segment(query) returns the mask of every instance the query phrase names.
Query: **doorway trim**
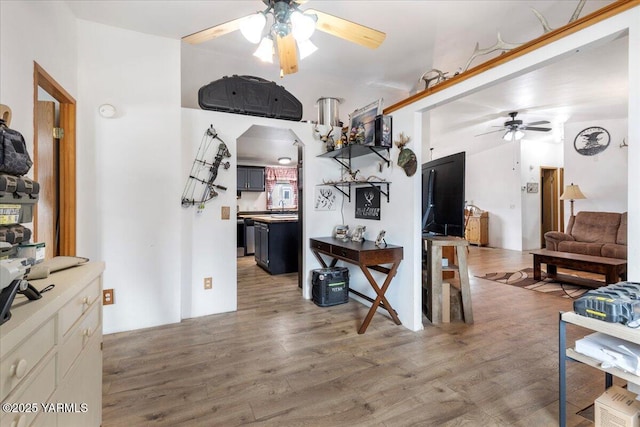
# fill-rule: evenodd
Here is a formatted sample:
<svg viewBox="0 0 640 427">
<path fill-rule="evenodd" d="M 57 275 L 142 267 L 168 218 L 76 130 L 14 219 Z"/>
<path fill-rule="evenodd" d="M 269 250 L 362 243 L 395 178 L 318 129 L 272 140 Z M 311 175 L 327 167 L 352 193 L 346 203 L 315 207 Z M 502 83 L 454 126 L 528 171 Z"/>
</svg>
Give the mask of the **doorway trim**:
<svg viewBox="0 0 640 427">
<path fill-rule="evenodd" d="M 544 237 L 545 231 L 559 231 L 564 232 L 564 205 L 560 199 L 564 185 L 564 167 L 555 167 L 541 166 L 539 181 L 541 186 L 540 191 L 540 235 L 541 247 L 545 247 L 545 241 Z M 545 215 L 546 203 L 548 200 L 552 203 L 551 209 L 552 223 L 553 225 L 551 230 L 546 230 L 543 226 Z M 545 177 L 549 172 L 554 178 L 551 196 L 547 196 L 544 190 Z"/>
<path fill-rule="evenodd" d="M 42 88 L 60 103 L 60 126 L 64 131 L 64 136 L 60 138 L 59 151 L 59 219 L 59 255 L 75 256 L 76 252 L 76 101 L 59 83 L 34 60 L 33 123 L 34 134 L 33 143 L 34 158 L 37 159 L 38 150 L 36 113 L 38 94 L 38 88 Z M 38 167 L 37 162 L 34 169 L 34 180 L 38 180 Z M 34 220 L 34 233 L 37 233 L 37 220 Z M 37 208 L 35 215 L 37 219 Z"/>
</svg>

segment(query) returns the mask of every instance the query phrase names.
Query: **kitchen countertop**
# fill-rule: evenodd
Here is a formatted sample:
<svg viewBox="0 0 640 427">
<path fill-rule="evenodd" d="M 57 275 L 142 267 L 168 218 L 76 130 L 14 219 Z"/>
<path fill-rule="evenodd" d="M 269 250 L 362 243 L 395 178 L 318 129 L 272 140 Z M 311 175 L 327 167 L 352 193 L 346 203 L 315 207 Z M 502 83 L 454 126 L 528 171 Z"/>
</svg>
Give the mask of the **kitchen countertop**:
<svg viewBox="0 0 640 427">
<path fill-rule="evenodd" d="M 282 212 L 278 211 L 262 211 L 254 212 L 246 211 L 244 212 L 239 212 L 237 215 L 238 220 L 242 220 L 248 218 L 261 222 L 268 223 L 296 222 L 298 221 L 298 213 L 295 211 L 286 211 Z"/>
<path fill-rule="evenodd" d="M 290 214 L 288 215 L 264 215 L 252 216 L 251 218 L 255 221 L 266 223 L 273 223 L 296 222 L 299 220 L 297 215 Z"/>
</svg>

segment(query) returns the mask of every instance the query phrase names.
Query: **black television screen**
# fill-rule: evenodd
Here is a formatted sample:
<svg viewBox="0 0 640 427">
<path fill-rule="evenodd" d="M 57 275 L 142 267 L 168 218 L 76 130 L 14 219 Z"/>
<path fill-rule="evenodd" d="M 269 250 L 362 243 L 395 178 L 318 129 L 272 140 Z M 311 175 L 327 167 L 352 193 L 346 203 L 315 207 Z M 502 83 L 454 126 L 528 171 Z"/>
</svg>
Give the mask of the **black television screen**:
<svg viewBox="0 0 640 427">
<path fill-rule="evenodd" d="M 464 237 L 465 178 L 465 151 L 422 164 L 422 231 L 435 234 Z"/>
</svg>

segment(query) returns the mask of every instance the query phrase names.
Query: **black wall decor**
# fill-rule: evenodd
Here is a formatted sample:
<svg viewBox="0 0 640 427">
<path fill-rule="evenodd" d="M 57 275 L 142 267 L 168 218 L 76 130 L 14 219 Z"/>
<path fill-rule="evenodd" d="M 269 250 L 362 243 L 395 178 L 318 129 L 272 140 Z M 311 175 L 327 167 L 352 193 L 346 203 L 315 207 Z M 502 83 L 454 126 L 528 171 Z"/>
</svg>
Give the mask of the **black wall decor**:
<svg viewBox="0 0 640 427">
<path fill-rule="evenodd" d="M 364 187 L 356 188 L 356 204 L 355 217 L 358 218 L 365 219 L 380 220 L 380 187 L 376 186 L 375 188 L 371 187 Z"/>
</svg>

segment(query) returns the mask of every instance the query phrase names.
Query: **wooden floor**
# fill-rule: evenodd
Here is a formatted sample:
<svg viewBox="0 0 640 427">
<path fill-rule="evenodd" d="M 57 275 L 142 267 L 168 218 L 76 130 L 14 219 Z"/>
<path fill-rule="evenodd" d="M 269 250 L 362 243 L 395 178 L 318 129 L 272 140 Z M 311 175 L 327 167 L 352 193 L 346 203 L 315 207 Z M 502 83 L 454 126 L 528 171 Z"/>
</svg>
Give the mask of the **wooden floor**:
<svg viewBox="0 0 640 427">
<path fill-rule="evenodd" d="M 246 424 L 288 426 L 557 426 L 558 398 L 558 311 L 571 309 L 572 301 L 480 279 L 474 275 L 530 267 L 533 261 L 528 253 L 472 247 L 469 258 L 475 325 L 460 323 L 431 326 L 426 318 L 424 331 L 411 332 L 378 312 L 363 336 L 356 332 L 368 308 L 356 302 L 323 308 L 301 298 L 296 274 L 270 276 L 258 268 L 250 257 L 239 258 L 238 311 L 187 320 L 177 324 L 104 336 L 103 426 L 233 426 Z M 575 413 L 591 404 L 604 388 L 604 376 L 598 371 L 577 363 L 568 363 L 568 426 L 588 426 L 592 424 Z M 586 334 L 575 326 L 568 331 L 571 340 Z"/>
</svg>

